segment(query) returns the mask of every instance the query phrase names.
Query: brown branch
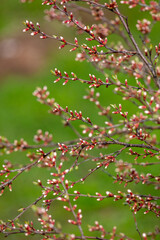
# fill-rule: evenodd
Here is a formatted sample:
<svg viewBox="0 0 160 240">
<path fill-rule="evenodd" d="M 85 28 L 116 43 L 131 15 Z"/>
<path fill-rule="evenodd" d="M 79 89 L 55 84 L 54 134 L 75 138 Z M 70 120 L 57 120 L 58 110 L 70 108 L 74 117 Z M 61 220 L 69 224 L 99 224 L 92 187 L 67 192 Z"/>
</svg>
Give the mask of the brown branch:
<svg viewBox="0 0 160 240">
<path fill-rule="evenodd" d="M 5 187 L 10 185 L 10 183 L 11 185 L 13 181 L 21 174 L 26 170 L 32 168 L 32 167 L 37 165 L 39 163 L 40 159 L 39 159 L 34 162 L 30 164 L 28 164 L 28 165 L 17 170 L 18 172 L 12 179 L 0 185 L 0 189 L 4 189 Z"/>
<path fill-rule="evenodd" d="M 160 83 L 157 77 L 157 75 L 155 71 L 144 56 L 141 51 L 132 34 L 129 27 L 128 23 L 128 19 L 126 17 L 124 18 L 120 12 L 118 8 L 115 8 L 115 10 L 121 21 L 127 33 L 137 52 L 137 53 L 146 66 L 150 73 L 151 73 L 155 83 L 158 88 L 160 88 Z"/>
</svg>

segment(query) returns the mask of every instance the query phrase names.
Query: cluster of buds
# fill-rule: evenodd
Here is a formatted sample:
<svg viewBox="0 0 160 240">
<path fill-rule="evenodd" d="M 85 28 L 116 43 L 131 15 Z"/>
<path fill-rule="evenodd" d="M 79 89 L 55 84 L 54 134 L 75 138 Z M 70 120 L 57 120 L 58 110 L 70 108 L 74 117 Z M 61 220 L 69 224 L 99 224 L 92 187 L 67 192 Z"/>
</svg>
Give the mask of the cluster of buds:
<svg viewBox="0 0 160 240">
<path fill-rule="evenodd" d="M 91 143 L 87 142 L 86 140 L 80 139 L 80 142 L 77 143 L 78 146 L 81 146 L 82 150 L 84 148 L 87 150 L 85 151 L 90 150 L 91 150 L 96 147 L 97 143 L 96 139 L 91 139 Z"/>
<path fill-rule="evenodd" d="M 103 166 L 106 168 L 108 168 L 108 167 L 110 164 L 111 163 L 115 162 L 116 159 L 115 158 L 113 155 L 109 155 L 104 157 L 105 159 L 106 160 L 97 165 L 100 167 Z"/>
<path fill-rule="evenodd" d="M 58 143 L 59 148 L 58 148 L 62 153 L 63 155 L 69 151 L 68 147 L 66 146 L 68 145 L 66 145 L 62 143 L 63 144 Z"/>
<path fill-rule="evenodd" d="M 65 39 L 63 38 L 65 37 L 60 36 L 60 41 L 61 39 L 62 45 L 58 48 L 61 49 L 65 47 L 67 43 Z"/>
<path fill-rule="evenodd" d="M 37 21 L 36 26 L 30 21 L 30 23 L 27 19 L 24 24 L 26 25 L 26 28 L 22 30 L 24 31 L 22 32 L 26 32 L 30 30 L 31 30 L 31 36 L 36 36 L 34 35 L 40 34 L 40 38 L 42 39 L 46 39 L 47 37 L 47 36 L 43 31 L 42 33 L 40 29 L 40 25 Z"/>
<path fill-rule="evenodd" d="M 146 19 L 141 20 L 143 21 L 138 20 L 136 25 L 137 29 L 143 34 L 146 34 L 150 32 L 150 28 L 149 27 L 151 23 L 151 22 Z"/>
<path fill-rule="evenodd" d="M 149 150 L 144 149 L 144 152 L 146 153 L 142 154 L 141 154 L 137 152 L 132 150 L 132 148 L 129 149 L 130 153 L 128 154 L 133 155 L 137 156 L 133 159 L 135 160 L 139 159 L 137 158 L 141 156 L 144 158 L 149 157 L 147 156 L 152 157 L 153 157 L 157 154 Z"/>
<path fill-rule="evenodd" d="M 131 132 L 129 135 L 129 138 L 132 139 L 136 138 L 142 141 L 147 140 L 145 139 L 149 138 L 150 135 L 146 132 L 142 130 L 142 128 L 138 129 L 137 128 L 135 132 Z"/>
<path fill-rule="evenodd" d="M 10 174 L 10 169 L 14 168 L 13 167 L 13 165 L 10 161 L 6 160 L 5 162 L 6 163 L 2 165 L 3 169 L 3 170 L 0 171 L 0 176 L 1 176 L 5 175 L 6 179 Z"/>
<path fill-rule="evenodd" d="M 7 185 L 9 189 L 9 191 L 12 191 L 12 182 L 8 179 L 3 179 L 5 180 L 1 181 L 0 190 L 0 195 L 1 197 L 4 193 L 4 190 Z"/>
<path fill-rule="evenodd" d="M 160 42 L 158 46 L 156 45 L 155 47 L 156 53 L 159 57 L 160 53 Z"/>
<path fill-rule="evenodd" d="M 103 226 L 98 223 L 100 222 L 96 221 L 95 222 L 95 226 L 89 226 L 89 230 L 90 232 L 97 231 L 101 232 L 101 238 L 104 238 L 106 234 L 106 232 Z"/>
<path fill-rule="evenodd" d="M 108 196 L 109 198 L 112 197 L 114 198 L 114 201 L 116 201 L 120 200 L 124 198 L 124 194 L 120 191 L 118 191 L 118 194 L 114 194 L 108 191 L 106 191 L 107 198 Z"/>
<path fill-rule="evenodd" d="M 75 109 L 74 113 L 71 109 L 69 112 L 69 118 L 67 118 L 67 122 L 72 121 L 81 120 L 81 121 L 90 125 L 92 125 L 91 121 L 89 117 L 84 118 L 81 111 L 78 113 Z"/>
<path fill-rule="evenodd" d="M 89 78 L 90 76 L 91 83 L 89 82 L 88 84 L 92 84 L 88 87 L 92 87 L 90 88 L 95 87 L 96 87 L 96 88 L 102 85 L 104 85 L 104 84 L 100 78 L 97 79 L 95 76 L 96 75 L 91 75 L 90 73 Z M 107 85 L 106 84 L 106 86 L 107 86 Z"/>
<path fill-rule="evenodd" d="M 112 3 L 108 4 L 109 3 L 105 3 L 105 5 L 108 9 L 113 10 L 118 7 L 117 2 L 116 1 L 112 1 Z"/>
<path fill-rule="evenodd" d="M 150 211 L 156 214 L 156 215 L 158 218 L 160 214 L 159 205 L 158 205 L 153 202 L 152 203 L 153 199 L 152 196 L 144 197 L 143 197 L 133 194 L 133 193 L 129 188 L 126 200 L 126 203 L 130 205 L 131 207 L 132 205 L 132 209 L 135 215 L 139 210 L 144 209 L 146 209 L 146 211 L 144 211 L 144 214 L 146 214 L 150 212 Z"/>
<path fill-rule="evenodd" d="M 54 72 L 52 69 L 51 73 L 58 77 L 54 82 L 55 83 L 59 82 L 62 79 L 64 79 L 63 85 L 66 85 L 67 84 L 69 80 L 76 81 L 76 80 L 81 82 L 86 83 L 88 84 L 90 88 L 95 87 L 97 88 L 103 85 L 105 85 L 107 88 L 109 84 L 110 85 L 108 82 L 108 79 L 106 79 L 106 82 L 102 81 L 101 79 L 96 77 L 95 75 L 89 74 L 89 76 L 90 80 L 81 79 L 77 77 L 75 73 L 71 72 L 71 76 L 72 74 L 71 78 L 67 72 L 64 72 L 64 75 L 62 74 L 60 70 L 58 70 L 55 68 Z"/>
<path fill-rule="evenodd" d="M 37 142 L 42 142 L 40 141 L 44 142 L 45 146 L 46 145 L 51 142 L 52 142 L 52 134 L 49 134 L 49 132 L 45 132 L 44 135 L 41 129 L 40 129 L 36 131 L 38 132 L 37 133 L 34 137 L 34 141 Z"/>
<path fill-rule="evenodd" d="M 51 73 L 57 77 L 59 77 L 53 82 L 55 83 L 59 82 L 62 78 L 63 79 L 66 81 L 62 84 L 65 85 L 66 85 L 66 82 L 67 84 L 69 80 L 70 80 L 74 81 L 79 79 L 77 77 L 73 72 L 71 73 L 72 77 L 69 77 L 69 74 L 66 72 L 64 72 L 64 77 L 59 69 L 58 71 L 56 67 L 54 71 L 52 69 Z"/>
<path fill-rule="evenodd" d="M 38 218 L 38 220 L 41 224 L 42 228 L 48 230 L 46 231 L 51 231 L 55 230 L 54 224 L 55 226 L 55 221 L 56 220 L 52 219 L 51 215 L 48 215 L 45 211 L 42 216 L 46 215 L 44 216 L 46 217 L 40 218 Z"/>
<path fill-rule="evenodd" d="M 121 1 L 121 4 L 128 4 L 129 6 L 129 8 L 133 8 L 137 6 L 138 5 L 140 1 L 138 0 L 128 0 L 130 1 L 124 0 L 126 1 Z"/>
<path fill-rule="evenodd" d="M 124 66 L 124 70 L 128 73 L 134 76 L 136 79 L 143 78 L 143 63 L 141 61 L 133 60 L 132 59 L 130 67 L 126 66 L 128 67 Z"/>
<path fill-rule="evenodd" d="M 42 3 L 42 5 L 54 5 L 56 3 L 54 1 L 50 0 L 44 0 Z"/>
<path fill-rule="evenodd" d="M 132 168 L 132 164 L 127 162 L 125 162 L 121 159 L 122 160 L 116 161 L 116 167 L 118 167 L 114 170 L 118 173 L 123 172 L 127 173 L 125 172 L 127 172 Z"/>
<path fill-rule="evenodd" d="M 81 209 L 78 209 L 78 211 L 76 217 L 76 221 L 74 220 L 69 219 L 68 221 L 70 224 L 77 225 L 81 225 L 81 221 L 82 217 Z"/>
<path fill-rule="evenodd" d="M 107 27 L 109 26 L 105 24 L 95 24 L 94 26 L 93 33 L 98 36 L 102 39 L 106 38 L 109 34 L 111 30 Z"/>
<path fill-rule="evenodd" d="M 154 1 L 151 1 L 148 3 L 147 4 L 145 0 L 139 1 L 141 0 L 133 0 L 125 1 L 127 0 L 123 1 L 125 0 L 121 1 L 122 4 L 126 4 L 129 5 L 129 8 L 133 8 L 137 6 L 138 4 L 141 8 L 141 11 L 149 11 L 153 19 L 153 20 L 158 21 L 160 21 L 159 8 L 160 10 L 158 2 Z"/>
<path fill-rule="evenodd" d="M 13 152 L 13 151 L 17 152 L 18 151 L 22 151 L 28 149 L 28 143 L 22 138 L 18 141 L 19 140 L 14 140 L 14 142 L 13 143 L 9 142 L 9 140 L 8 139 L 1 136 L 0 137 L 0 149 L 2 150 L 2 154 L 4 152 L 7 154 L 9 154 Z"/>
<path fill-rule="evenodd" d="M 98 7 L 92 6 L 91 5 L 92 15 L 95 19 L 96 20 L 101 20 L 104 15 L 104 13 L 102 9 Z"/>
<path fill-rule="evenodd" d="M 120 103 L 118 108 L 116 105 L 110 105 L 115 109 L 117 110 L 112 112 L 114 114 L 119 114 L 126 119 L 127 119 L 128 112 L 122 112 L 122 106 Z"/>
<path fill-rule="evenodd" d="M 55 167 L 56 160 L 57 154 L 55 151 L 53 152 L 52 152 L 47 156 L 43 159 L 42 159 L 41 163 L 41 167 L 45 167 L 43 166 L 48 167 L 50 168 Z"/>
<path fill-rule="evenodd" d="M 54 20 L 63 21 L 65 14 L 62 12 L 58 13 L 60 14 L 57 13 L 55 8 L 50 8 L 49 10 L 45 10 L 46 18 L 46 19 L 50 21 Z"/>
<path fill-rule="evenodd" d="M 31 223 L 26 223 L 24 224 L 25 236 L 28 236 L 35 232 L 36 230 L 33 226 L 33 222 L 29 222 Z"/>
<path fill-rule="evenodd" d="M 71 209 L 70 207 L 64 206 L 63 207 L 66 211 L 70 212 L 73 210 L 74 211 L 77 207 L 76 203 L 75 205 L 72 206 L 72 210 Z"/>
<path fill-rule="evenodd" d="M 129 182 L 130 183 L 134 181 L 137 185 L 140 181 L 143 184 L 151 184 L 155 185 L 155 188 L 158 189 L 160 188 L 159 179 L 159 177 L 158 176 L 154 176 L 150 173 L 145 174 L 147 175 L 142 174 L 138 175 L 140 174 L 135 170 L 137 169 L 131 168 L 129 170 L 122 173 L 122 171 L 119 175 L 118 173 L 115 181 L 115 182 L 119 182 L 120 184 L 124 182 L 125 182 L 125 188 Z M 155 181 L 154 182 L 152 181 L 151 180 L 151 179 Z"/>
<path fill-rule="evenodd" d="M 36 99 L 41 103 L 46 104 L 46 103 L 50 106 L 52 106 L 54 102 L 54 99 L 49 99 L 48 97 L 50 93 L 49 92 L 46 86 L 45 86 L 42 88 L 38 87 L 33 93 L 34 96 L 38 98 Z"/>
</svg>

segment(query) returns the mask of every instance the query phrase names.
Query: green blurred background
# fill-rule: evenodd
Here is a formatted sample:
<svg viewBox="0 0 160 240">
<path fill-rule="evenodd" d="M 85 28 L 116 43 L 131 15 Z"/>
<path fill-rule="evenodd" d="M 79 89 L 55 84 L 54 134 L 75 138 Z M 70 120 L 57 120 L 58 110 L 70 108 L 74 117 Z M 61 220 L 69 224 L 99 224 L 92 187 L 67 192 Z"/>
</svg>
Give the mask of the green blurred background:
<svg viewBox="0 0 160 240">
<path fill-rule="evenodd" d="M 66 40 L 73 41 L 76 33 L 71 29 L 61 25 L 57 22 L 49 22 L 44 19 L 44 13 L 45 7 L 41 5 L 41 0 L 35 0 L 31 3 L 22 4 L 17 0 L 1 0 L 0 5 L 0 109 L 1 113 L 0 122 L 0 135 L 7 137 L 11 142 L 15 139 L 23 138 L 32 145 L 33 141 L 33 136 L 38 129 L 52 133 L 54 142 L 61 142 L 66 140 L 70 140 L 76 137 L 74 133 L 68 128 L 64 128 L 60 121 L 60 118 L 51 115 L 47 113 L 47 107 L 40 104 L 32 94 L 36 87 L 47 85 L 52 97 L 63 106 L 69 106 L 69 109 L 80 111 L 81 110 L 84 116 L 89 116 L 94 123 L 102 123 L 105 119 L 97 118 L 97 110 L 94 105 L 83 100 L 87 87 L 87 85 L 76 82 L 62 86 L 62 82 L 54 84 L 54 77 L 50 74 L 50 70 L 56 67 L 62 71 L 75 72 L 80 78 L 87 78 L 89 73 L 100 76 L 91 65 L 85 62 L 81 63 L 75 61 L 75 53 L 69 53 L 69 48 L 58 50 L 59 44 L 52 40 L 42 40 L 37 37 L 33 37 L 26 33 L 21 33 L 24 27 L 23 21 L 31 19 L 34 23 L 38 21 L 42 28 L 46 33 L 66 36 Z M 84 217 L 83 221 L 84 229 L 88 229 L 85 223 L 93 225 L 96 219 L 104 226 L 107 231 L 111 231 L 113 226 L 117 226 L 118 232 L 124 232 L 131 237 L 138 240 L 138 235 L 136 231 L 132 214 L 128 207 L 123 205 L 122 201 L 113 203 L 113 199 L 105 200 L 97 204 L 96 200 L 88 199 L 81 199 L 77 202 L 81 206 Z M 26 206 L 35 200 L 41 193 L 40 189 L 31 183 L 40 178 L 45 182 L 48 173 L 46 169 L 33 169 L 29 172 L 24 173 L 17 179 L 13 185 L 13 193 L 6 190 L 4 195 L 0 200 L 0 218 L 5 220 L 13 218 L 17 215 L 17 209 Z M 123 186 L 117 184 L 112 184 L 112 179 L 106 174 L 100 171 L 99 173 L 92 176 L 88 179 L 86 184 L 77 186 L 84 192 L 94 193 L 97 191 L 105 194 L 105 191 L 112 191 L 123 190 Z M 146 216 L 141 212 L 137 214 L 137 219 L 139 226 L 140 232 L 151 231 L 158 222 L 154 216 L 150 214 Z M 62 209 L 60 203 L 55 203 L 50 212 L 54 217 L 60 221 L 63 227 L 64 231 L 68 231 L 68 225 L 66 220 L 69 214 Z M 110 89 L 102 88 L 98 90 L 101 94 L 102 105 L 107 106 L 112 103 L 119 103 L 120 99 L 114 95 Z M 29 163 L 24 153 L 14 153 L 10 155 L 0 156 L 0 160 L 2 164 L 4 159 L 10 160 L 16 163 Z M 153 44 L 158 42 L 157 30 L 158 25 L 153 28 Z M 32 218 L 32 212 L 30 209 L 21 219 L 23 222 Z M 136 14 L 140 13 L 133 9 L 129 22 L 133 25 Z M 86 173 L 87 166 L 83 174 L 83 167 L 76 173 L 76 177 L 83 177 Z M 130 187 L 138 192 L 142 189 L 141 185 L 131 185 Z M 152 188 L 143 186 L 143 193 L 149 194 Z M 8 239 L 27 239 L 23 236 L 8 236 Z M 29 236 L 29 239 L 40 239 L 40 236 Z M 124 7 L 123 12 L 128 14 L 128 9 Z M 116 41 L 113 36 L 110 40 Z M 127 160 L 127 156 L 123 155 L 124 159 Z M 153 190 L 152 194 L 157 194 Z M 0 235 L 0 240 L 4 237 Z M 133 113 L 135 108 L 132 108 Z M 139 42 L 139 35 L 137 39 Z"/>
</svg>

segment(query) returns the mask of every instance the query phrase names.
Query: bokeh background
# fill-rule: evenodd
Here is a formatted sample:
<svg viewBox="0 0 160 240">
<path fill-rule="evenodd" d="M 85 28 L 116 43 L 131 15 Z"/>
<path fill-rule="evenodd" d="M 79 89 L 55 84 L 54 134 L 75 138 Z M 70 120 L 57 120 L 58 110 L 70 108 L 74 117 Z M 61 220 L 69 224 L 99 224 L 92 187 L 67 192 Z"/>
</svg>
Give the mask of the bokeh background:
<svg viewBox="0 0 160 240">
<path fill-rule="evenodd" d="M 68 128 L 64 128 L 59 118 L 51 115 L 47 113 L 47 107 L 38 103 L 32 93 L 37 86 L 42 86 L 47 85 L 52 97 L 63 106 L 69 106 L 69 109 L 80 111 L 81 110 L 85 116 L 89 116 L 96 123 L 101 123 L 105 120 L 97 118 L 97 110 L 94 105 L 83 99 L 88 87 L 84 84 L 77 83 L 69 83 L 64 87 L 62 83 L 53 84 L 54 78 L 50 73 L 50 70 L 56 67 L 62 71 L 75 72 L 80 78 L 87 78 L 89 73 L 101 76 L 91 65 L 85 62 L 80 63 L 75 61 L 75 53 L 70 53 L 68 47 L 62 50 L 58 50 L 59 44 L 53 40 L 41 40 L 38 36 L 34 37 L 27 33 L 21 33 L 24 27 L 23 22 L 27 19 L 35 23 L 39 22 L 42 28 L 46 33 L 65 36 L 67 40 L 72 41 L 76 35 L 75 31 L 62 25 L 55 21 L 51 22 L 46 21 L 44 13 L 45 7 L 41 5 L 41 0 L 35 0 L 31 3 L 26 3 L 22 4 L 19 0 L 0 0 L 0 113 L 0 135 L 7 137 L 11 142 L 15 139 L 23 138 L 32 145 L 33 141 L 33 136 L 38 129 L 52 133 L 55 142 L 60 142 L 75 138 L 74 133 Z M 112 199 L 103 201 L 97 204 L 96 200 L 86 199 L 78 200 L 81 205 L 84 216 L 84 228 L 86 228 L 85 223 L 93 225 L 96 219 L 103 224 L 107 231 L 111 231 L 116 224 L 118 232 L 124 232 L 135 239 L 138 239 L 132 214 L 128 207 L 123 205 L 122 201 L 113 203 Z M 13 185 L 13 192 L 6 191 L 4 195 L 0 200 L 0 218 L 5 220 L 13 218 L 17 215 L 17 209 L 24 207 L 31 203 L 41 194 L 40 189 L 31 183 L 40 178 L 45 182 L 47 175 L 47 169 L 33 169 L 29 172 L 24 173 L 17 179 Z M 98 175 L 90 177 L 86 185 L 78 187 L 85 192 L 104 192 L 108 190 L 116 192 L 124 187 L 112 184 L 112 180 L 104 172 L 99 172 Z M 136 215 L 140 231 L 150 231 L 159 222 L 150 214 L 146 216 L 141 212 Z M 68 214 L 60 207 L 61 203 L 55 203 L 50 212 L 62 225 L 65 232 L 69 226 L 66 221 Z M 114 95 L 114 101 L 112 92 L 103 88 L 98 90 L 101 94 L 101 98 L 102 104 L 107 106 L 112 103 L 119 103 L 119 98 Z M 24 164 L 29 162 L 24 153 L 14 153 L 10 155 L 0 156 L 1 165 L 4 159 Z M 141 13 L 133 9 L 131 15 L 128 9 L 124 7 L 123 12 L 129 16 L 130 24 L 134 26 L 135 22 L 135 17 Z M 159 25 L 155 25 L 153 29 L 152 43 L 158 43 L 157 29 Z M 24 222 L 31 219 L 33 214 L 30 209 L 21 219 Z M 26 239 L 26 236 L 8 236 L 8 239 Z M 150 194 L 153 189 L 143 187 L 145 193 Z M 142 186 L 130 186 L 138 192 L 141 190 Z M 76 174 L 79 178 L 83 176 L 82 169 Z M 133 26 L 133 31 L 136 35 L 137 40 L 140 41 L 139 36 Z M 29 236 L 29 239 L 41 239 L 37 236 Z M 116 43 L 117 39 L 113 36 L 111 39 Z M 1 234 L 0 239 L 4 239 Z M 86 21 L 89 21 L 86 16 Z M 122 75 L 122 78 L 127 77 Z M 132 108 L 133 113 L 135 108 Z"/>
</svg>

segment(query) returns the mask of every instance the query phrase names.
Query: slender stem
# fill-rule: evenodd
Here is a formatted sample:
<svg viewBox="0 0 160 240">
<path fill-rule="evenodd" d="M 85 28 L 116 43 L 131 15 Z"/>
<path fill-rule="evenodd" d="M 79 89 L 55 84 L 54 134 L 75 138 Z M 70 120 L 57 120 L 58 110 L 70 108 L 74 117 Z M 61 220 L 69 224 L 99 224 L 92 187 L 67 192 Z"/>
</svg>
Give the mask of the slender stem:
<svg viewBox="0 0 160 240">
<path fill-rule="evenodd" d="M 124 16 L 122 16 L 118 8 L 115 8 L 115 10 L 119 17 L 126 31 L 127 32 L 130 39 L 134 46 L 137 51 L 137 53 L 141 59 L 145 64 L 149 71 L 151 73 L 155 83 L 159 89 L 160 87 L 160 83 L 158 79 L 155 71 L 152 66 L 147 60 L 144 56 L 141 51 L 132 34 L 129 28 L 128 21 L 128 20 L 126 17 L 124 21 Z"/>
<path fill-rule="evenodd" d="M 132 212 L 135 224 L 136 230 L 138 233 L 141 240 L 143 240 L 142 236 L 139 230 L 136 218 L 135 219 L 135 214 L 133 213 Z"/>
</svg>

